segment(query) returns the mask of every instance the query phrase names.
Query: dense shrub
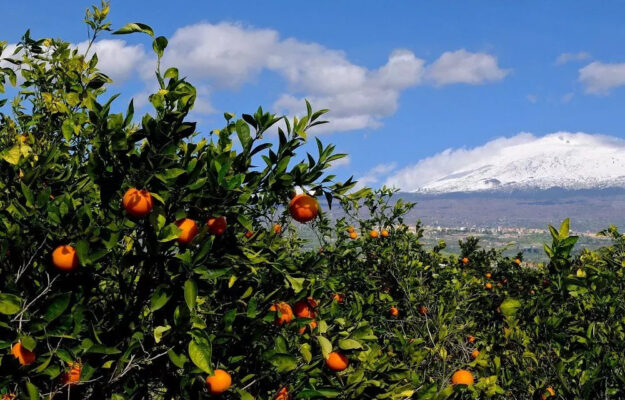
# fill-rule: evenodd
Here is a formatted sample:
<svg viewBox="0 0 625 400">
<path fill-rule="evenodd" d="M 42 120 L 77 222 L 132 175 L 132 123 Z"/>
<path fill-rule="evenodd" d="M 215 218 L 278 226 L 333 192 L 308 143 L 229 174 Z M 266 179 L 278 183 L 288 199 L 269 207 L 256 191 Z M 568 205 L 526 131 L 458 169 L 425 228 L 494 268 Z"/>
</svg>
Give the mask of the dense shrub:
<svg viewBox="0 0 625 400">
<path fill-rule="evenodd" d="M 34 40 L 26 33 L 14 54 L 0 54 L 12 66 L 0 69 L 0 88 L 16 86 L 14 100 L 0 100 L 0 231 L 0 390 L 23 398 L 124 399 L 195 399 L 216 396 L 234 399 L 342 398 L 347 399 L 542 398 L 624 398 L 625 305 L 622 296 L 625 283 L 625 238 L 613 227 L 603 233 L 614 238 L 614 246 L 570 257 L 576 238 L 569 236 L 567 221 L 552 231 L 553 243 L 545 248 L 551 262 L 538 268 L 524 267 L 521 253 L 515 260 L 501 256 L 501 251 L 480 249 L 477 239 L 466 239 L 457 258 L 441 254 L 444 244 L 428 250 L 420 244 L 420 224 L 410 229 L 403 217 L 415 204 L 391 202 L 392 190 L 350 192 L 355 182 L 339 183 L 325 171 L 342 155 L 317 140 L 317 155 L 299 156 L 309 128 L 321 123 L 323 110 L 290 120 L 262 111 L 239 118 L 226 112 L 224 127 L 202 136 L 187 118 L 196 98 L 195 88 L 173 68 L 155 71 L 159 90 L 150 97 L 154 112 L 136 120 L 132 101 L 124 114 L 111 112 L 116 97 L 106 94 L 109 78 L 98 71 L 96 54 L 83 54 L 59 39 Z M 91 42 L 108 29 L 106 4 L 87 13 Z M 322 199 L 321 212 L 306 225 L 296 222 L 317 214 L 311 199 L 289 207 L 294 189 Z M 451 384 L 452 374 L 462 368 L 471 372 L 476 382 L 471 386 Z M 117 33 L 139 32 L 155 36 L 150 26 L 130 23 Z M 155 37 L 153 46 L 159 60 L 168 43 L 164 37 Z M 326 212 L 330 204 L 343 210 L 340 219 L 331 219 Z M 313 235 L 319 246 L 312 249 L 301 234 Z"/>
</svg>

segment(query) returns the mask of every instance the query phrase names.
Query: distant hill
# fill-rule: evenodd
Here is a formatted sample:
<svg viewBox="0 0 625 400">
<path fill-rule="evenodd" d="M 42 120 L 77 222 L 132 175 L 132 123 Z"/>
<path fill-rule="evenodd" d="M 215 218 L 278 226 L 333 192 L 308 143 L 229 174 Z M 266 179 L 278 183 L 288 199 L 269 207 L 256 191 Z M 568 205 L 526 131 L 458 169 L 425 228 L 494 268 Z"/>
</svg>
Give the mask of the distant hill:
<svg viewBox="0 0 625 400">
<path fill-rule="evenodd" d="M 579 231 L 595 232 L 605 228 L 612 224 L 625 228 L 625 188 L 615 188 L 572 190 L 558 188 L 542 190 L 489 191 L 473 192 L 462 192 L 435 194 L 413 193 L 398 193 L 398 197 L 418 204 L 407 219 L 420 219 L 427 225 L 450 227 L 501 227 L 546 228 L 547 224 L 555 224 L 570 216 L 572 229 Z"/>
</svg>

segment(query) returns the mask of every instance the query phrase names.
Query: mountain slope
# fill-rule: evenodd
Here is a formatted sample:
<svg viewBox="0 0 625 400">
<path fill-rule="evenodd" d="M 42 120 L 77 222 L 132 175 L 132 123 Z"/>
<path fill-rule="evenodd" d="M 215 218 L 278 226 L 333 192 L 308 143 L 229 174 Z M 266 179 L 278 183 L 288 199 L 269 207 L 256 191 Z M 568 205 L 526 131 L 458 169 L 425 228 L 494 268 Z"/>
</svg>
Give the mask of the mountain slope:
<svg viewBox="0 0 625 400">
<path fill-rule="evenodd" d="M 552 134 L 532 140 L 518 140 L 514 143 L 492 149 L 483 148 L 467 152 L 467 158 L 472 160 L 454 171 L 421 184 L 414 192 L 436 193 L 487 191 L 504 191 L 553 188 L 558 187 L 568 189 L 590 189 L 614 187 L 625 187 L 625 141 L 612 137 L 566 132 Z"/>
</svg>

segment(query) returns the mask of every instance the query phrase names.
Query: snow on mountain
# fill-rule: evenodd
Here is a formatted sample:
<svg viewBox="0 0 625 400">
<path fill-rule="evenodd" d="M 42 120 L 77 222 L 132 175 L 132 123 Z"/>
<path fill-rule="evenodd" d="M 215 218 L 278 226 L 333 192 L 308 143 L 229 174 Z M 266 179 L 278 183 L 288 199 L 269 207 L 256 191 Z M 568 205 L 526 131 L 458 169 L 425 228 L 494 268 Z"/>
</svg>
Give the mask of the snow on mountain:
<svg viewBox="0 0 625 400">
<path fill-rule="evenodd" d="M 567 189 L 588 189 L 614 187 L 625 187 L 625 140 L 609 136 L 580 133 L 559 132 L 540 137 L 525 133 L 509 138 L 496 139 L 480 147 L 469 149 L 448 150 L 432 157 L 422 160 L 414 166 L 403 169 L 387 180 L 387 184 L 408 191 L 427 193 L 465 192 L 482 191 L 502 191 L 540 189 L 559 187 Z"/>
</svg>

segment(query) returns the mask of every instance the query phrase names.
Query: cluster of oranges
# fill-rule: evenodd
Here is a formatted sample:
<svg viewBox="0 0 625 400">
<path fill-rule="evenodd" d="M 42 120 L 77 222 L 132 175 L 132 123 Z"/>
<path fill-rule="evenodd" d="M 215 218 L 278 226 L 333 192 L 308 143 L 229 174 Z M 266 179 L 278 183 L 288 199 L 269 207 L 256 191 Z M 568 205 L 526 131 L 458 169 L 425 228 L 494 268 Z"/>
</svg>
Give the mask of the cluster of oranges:
<svg viewBox="0 0 625 400">
<path fill-rule="evenodd" d="M 374 239 L 379 237 L 380 236 L 384 237 L 385 238 L 389 236 L 389 234 L 388 230 L 384 229 L 379 232 L 376 230 L 370 230 L 369 233 L 369 237 Z M 353 239 L 357 239 L 358 235 L 355 231 L 355 230 L 354 226 L 349 226 L 347 229 L 347 234 L 348 232 L 350 238 Z"/>
<path fill-rule="evenodd" d="M 122 200 L 123 207 L 128 215 L 134 218 L 144 218 L 153 210 L 153 197 L 146 189 L 129 188 L 125 193 Z M 301 223 L 311 222 L 319 213 L 319 204 L 315 198 L 306 194 L 293 194 L 288 209 L 292 218 Z M 70 245 L 60 245 L 52 251 L 52 264 L 61 271 L 71 271 L 78 267 L 80 262 L 75 248 Z M 211 376 L 206 378 L 206 384 L 210 394 L 220 394 L 226 391 L 232 384 L 232 378 L 226 370 L 216 369 Z M 191 243 L 199 231 L 197 223 L 193 220 L 186 217 L 175 222 L 180 231 L 177 241 L 182 245 Z M 295 306 L 295 315 L 299 318 L 314 318 L 308 325 L 312 331 L 317 327 L 314 308 L 317 302 L 311 298 L 298 302 Z M 288 304 L 281 302 L 271 306 L 271 311 L 276 311 L 278 315 L 276 323 L 280 325 L 288 323 L 293 319 L 293 311 Z M 206 223 L 208 231 L 211 235 L 219 236 L 224 234 L 227 228 L 227 222 L 224 216 L 208 218 Z M 16 343 L 12 349 L 12 353 L 23 366 L 35 362 L 35 353 L 23 347 L 21 343 Z M 79 382 L 82 369 L 82 365 L 78 362 L 69 364 L 69 370 L 62 379 L 65 384 L 73 385 Z M 347 360 L 342 354 L 332 353 L 325 362 L 333 370 L 344 370 L 347 366 Z M 275 398 L 280 400 L 289 399 L 290 395 L 286 388 L 282 388 Z M 278 234 L 282 233 L 282 227 L 276 223 L 273 227 L 273 233 Z M 244 236 L 249 239 L 254 236 L 254 232 L 248 230 Z M 306 326 L 299 328 L 300 335 L 305 332 Z M 339 297 L 336 301 L 343 302 L 343 295 L 334 295 Z"/>
</svg>

